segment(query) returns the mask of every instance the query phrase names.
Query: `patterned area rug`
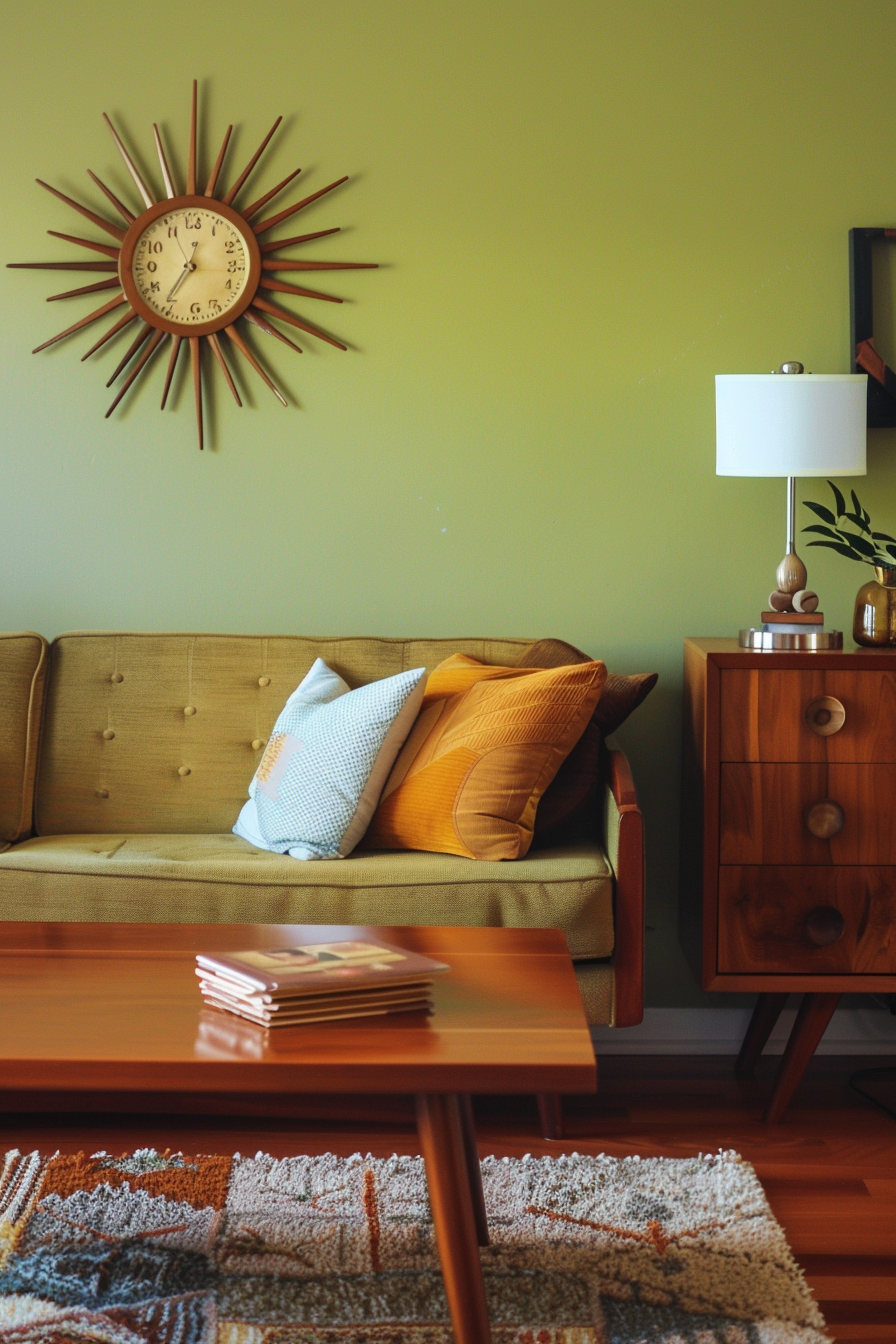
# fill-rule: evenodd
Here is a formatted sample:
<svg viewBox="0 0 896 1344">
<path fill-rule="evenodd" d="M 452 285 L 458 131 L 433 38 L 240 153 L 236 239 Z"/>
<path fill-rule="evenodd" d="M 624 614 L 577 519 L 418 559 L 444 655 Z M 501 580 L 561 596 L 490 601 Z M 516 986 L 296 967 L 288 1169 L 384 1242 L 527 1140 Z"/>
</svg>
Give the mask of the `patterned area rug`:
<svg viewBox="0 0 896 1344">
<path fill-rule="evenodd" d="M 0 1178 L 0 1340 L 36 1344 L 452 1344 L 420 1159 L 394 1156 L 390 1159 L 187 1156 L 144 1149 L 124 1157 L 6 1153 Z M 734 1153 L 684 1160 L 574 1156 L 484 1160 L 483 1179 L 493 1245 L 482 1251 L 494 1344 L 825 1344 L 822 1320 L 751 1167 Z"/>
</svg>

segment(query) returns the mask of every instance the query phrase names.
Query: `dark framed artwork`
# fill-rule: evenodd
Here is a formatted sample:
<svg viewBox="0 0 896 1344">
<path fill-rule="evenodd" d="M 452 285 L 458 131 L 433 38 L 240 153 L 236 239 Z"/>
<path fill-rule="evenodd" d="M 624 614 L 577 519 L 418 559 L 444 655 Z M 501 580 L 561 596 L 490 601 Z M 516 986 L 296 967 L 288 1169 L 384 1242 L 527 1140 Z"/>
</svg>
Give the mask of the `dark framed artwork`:
<svg viewBox="0 0 896 1344">
<path fill-rule="evenodd" d="M 875 347 L 874 288 L 874 243 L 880 240 L 896 241 L 896 228 L 854 228 L 849 231 L 850 286 L 851 372 L 868 374 L 867 423 L 869 427 L 896 427 L 896 376 Z"/>
</svg>

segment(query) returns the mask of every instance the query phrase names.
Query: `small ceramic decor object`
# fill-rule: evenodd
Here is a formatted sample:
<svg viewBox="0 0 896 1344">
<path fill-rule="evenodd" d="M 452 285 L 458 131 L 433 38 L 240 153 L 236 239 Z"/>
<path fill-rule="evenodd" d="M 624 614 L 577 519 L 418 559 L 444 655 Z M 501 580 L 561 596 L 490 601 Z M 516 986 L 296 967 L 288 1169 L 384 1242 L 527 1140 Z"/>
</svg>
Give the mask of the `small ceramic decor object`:
<svg viewBox="0 0 896 1344">
<path fill-rule="evenodd" d="M 896 647 L 896 539 L 886 533 L 872 530 L 870 515 L 861 505 L 855 492 L 851 491 L 852 510 L 847 510 L 845 499 L 839 489 L 829 481 L 834 497 L 835 512 L 823 505 L 806 501 L 805 505 L 822 521 L 805 527 L 802 531 L 818 534 L 821 539 L 810 541 L 809 545 L 827 547 L 846 557 L 871 566 L 876 576 L 860 588 L 856 598 L 853 627 L 853 638 L 857 644 L 870 647 Z"/>
<path fill-rule="evenodd" d="M 160 193 L 147 183 L 107 115 L 105 120 L 144 205 L 135 213 L 92 172 L 87 173 L 123 222 L 113 222 L 38 179 L 38 183 L 108 236 L 104 242 L 50 231 L 51 235 L 100 255 L 101 260 L 10 263 L 11 267 L 108 273 L 110 278 L 50 296 L 48 302 L 107 291 L 110 296 L 100 306 L 34 349 L 36 353 L 114 312 L 113 324 L 81 358 L 86 359 L 135 321 L 137 333 L 106 385 L 110 386 L 129 369 L 106 415 L 107 419 L 168 337 L 169 357 L 160 403 L 164 409 L 182 343 L 189 345 L 199 447 L 203 448 L 202 344 L 205 340 L 238 407 L 243 405 L 224 352 L 225 345 L 243 357 L 285 407 L 287 403 L 245 340 L 246 328 L 237 326 L 238 318 L 302 354 L 301 348 L 279 330 L 275 322 L 296 328 L 343 351 L 346 345 L 265 297 L 266 292 L 340 304 L 343 299 L 276 279 L 275 273 L 374 268 L 376 264 L 279 258 L 278 253 L 340 230 L 336 227 L 265 242 L 263 235 L 346 181 L 345 176 L 255 223 L 249 222 L 300 173 L 298 168 L 250 204 L 233 205 L 282 120 L 280 116 L 229 189 L 218 192 L 218 181 L 233 127 L 229 126 L 204 188 L 199 188 L 197 176 L 197 82 L 193 82 L 185 192 L 175 185 L 157 125 L 152 126 L 164 186 Z"/>
</svg>

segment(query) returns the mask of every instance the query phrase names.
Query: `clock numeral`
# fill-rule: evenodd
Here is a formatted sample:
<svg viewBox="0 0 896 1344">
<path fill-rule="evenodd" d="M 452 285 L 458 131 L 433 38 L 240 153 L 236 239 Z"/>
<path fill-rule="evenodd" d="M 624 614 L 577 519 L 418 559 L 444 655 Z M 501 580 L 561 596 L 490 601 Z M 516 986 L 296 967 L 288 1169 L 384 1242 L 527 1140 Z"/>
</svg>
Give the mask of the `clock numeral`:
<svg viewBox="0 0 896 1344">
<path fill-rule="evenodd" d="M 224 287 L 227 289 L 231 289 L 232 287 L 232 282 L 229 278 L 226 282 Z"/>
<path fill-rule="evenodd" d="M 243 270 L 245 268 L 240 265 L 236 259 L 231 259 L 228 263 L 227 270 L 231 273 Z"/>
<path fill-rule="evenodd" d="M 216 299 L 209 299 L 209 308 L 212 313 L 216 313 L 221 311 L 220 305 Z"/>
<path fill-rule="evenodd" d="M 153 253 L 160 254 L 163 250 L 163 244 L 159 241 L 153 242 L 148 240 L 146 247 L 147 254 Z"/>
<path fill-rule="evenodd" d="M 177 238 L 177 226 L 168 226 L 168 238 Z"/>
<path fill-rule="evenodd" d="M 199 314 L 201 311 L 201 305 L 198 303 L 192 303 L 190 309 L 191 314 Z"/>
<path fill-rule="evenodd" d="M 157 271 L 157 263 L 153 261 L 148 261 L 146 264 L 146 268 L 149 272 L 153 272 Z"/>
<path fill-rule="evenodd" d="M 195 218 L 188 215 L 185 218 L 185 228 L 188 229 L 200 230 L 202 226 L 202 222 L 201 217 L 197 215 Z"/>
<path fill-rule="evenodd" d="M 160 283 L 153 281 L 150 285 L 150 292 L 159 292 L 160 288 Z"/>
<path fill-rule="evenodd" d="M 233 254 L 235 250 L 235 242 L 232 238 L 225 241 L 225 252 L 228 254 Z"/>
</svg>

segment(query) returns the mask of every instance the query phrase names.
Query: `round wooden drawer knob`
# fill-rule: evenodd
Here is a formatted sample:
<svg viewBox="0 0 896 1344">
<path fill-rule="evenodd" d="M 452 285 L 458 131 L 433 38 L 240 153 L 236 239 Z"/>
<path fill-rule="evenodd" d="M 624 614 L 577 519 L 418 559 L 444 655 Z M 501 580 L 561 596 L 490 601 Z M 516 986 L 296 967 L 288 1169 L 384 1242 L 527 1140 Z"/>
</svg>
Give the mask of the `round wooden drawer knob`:
<svg viewBox="0 0 896 1344">
<path fill-rule="evenodd" d="M 845 927 L 843 916 L 836 908 L 829 906 L 820 906 L 810 911 L 805 922 L 805 931 L 808 941 L 819 948 L 834 944 L 842 935 Z"/>
<path fill-rule="evenodd" d="M 835 698 L 826 696 L 813 700 L 806 708 L 804 718 L 807 725 L 817 736 L 828 736 L 837 733 L 844 725 L 846 718 L 846 712 L 842 703 Z"/>
<path fill-rule="evenodd" d="M 805 824 L 810 833 L 820 839 L 828 839 L 838 834 L 843 828 L 845 821 L 845 816 L 842 808 L 834 801 L 826 799 L 811 806 L 806 813 Z"/>
</svg>

